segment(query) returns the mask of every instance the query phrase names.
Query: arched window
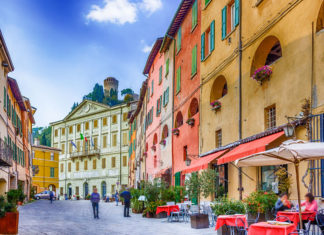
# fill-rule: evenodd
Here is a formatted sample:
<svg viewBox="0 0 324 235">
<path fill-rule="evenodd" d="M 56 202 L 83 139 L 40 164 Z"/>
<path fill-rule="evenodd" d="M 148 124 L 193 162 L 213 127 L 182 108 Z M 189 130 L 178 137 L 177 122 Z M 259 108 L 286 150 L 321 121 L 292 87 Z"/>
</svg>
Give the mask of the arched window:
<svg viewBox="0 0 324 235">
<path fill-rule="evenodd" d="M 210 95 L 210 103 L 220 99 L 221 98 L 226 95 L 228 91 L 227 82 L 224 76 L 223 75 L 219 75 L 215 80 L 212 87 Z"/>
<path fill-rule="evenodd" d="M 256 51 L 252 62 L 251 71 L 251 76 L 252 76 L 256 69 L 260 68 L 265 65 L 270 65 L 272 64 L 280 58 L 282 57 L 282 50 L 280 42 L 278 38 L 274 36 L 269 36 L 263 40 Z"/>
<path fill-rule="evenodd" d="M 89 193 L 88 183 L 84 183 L 84 198 L 86 198 L 86 197 Z"/>
<path fill-rule="evenodd" d="M 317 18 L 316 27 L 316 32 L 318 32 L 324 29 L 324 1 L 321 5 L 319 13 Z"/>
<path fill-rule="evenodd" d="M 198 100 L 195 98 L 193 98 L 190 104 L 188 112 L 188 117 L 190 118 L 192 117 L 199 112 L 199 107 Z"/>
<path fill-rule="evenodd" d="M 153 145 L 156 145 L 158 140 L 157 135 L 155 132 L 153 139 Z"/>
<path fill-rule="evenodd" d="M 179 111 L 177 114 L 175 122 L 175 128 L 178 128 L 183 125 L 183 117 L 181 112 Z"/>
<path fill-rule="evenodd" d="M 168 126 L 166 125 L 164 125 L 162 132 L 162 140 L 166 139 L 167 138 L 169 133 L 168 132 Z"/>
</svg>

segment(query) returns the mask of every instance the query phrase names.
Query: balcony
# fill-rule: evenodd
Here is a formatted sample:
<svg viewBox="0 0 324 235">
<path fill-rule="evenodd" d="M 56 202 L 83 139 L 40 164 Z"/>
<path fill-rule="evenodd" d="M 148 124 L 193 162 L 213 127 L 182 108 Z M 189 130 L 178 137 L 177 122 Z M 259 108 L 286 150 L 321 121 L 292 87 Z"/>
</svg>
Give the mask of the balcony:
<svg viewBox="0 0 324 235">
<path fill-rule="evenodd" d="M 13 152 L 5 142 L 1 139 L 0 140 L 0 167 L 8 167 L 12 166 L 13 154 Z"/>
<path fill-rule="evenodd" d="M 70 153 L 72 154 L 70 155 L 72 159 L 77 158 L 85 157 L 98 156 L 100 155 L 100 149 L 99 149 L 93 148 L 95 149 L 87 149 L 79 151 L 74 152 Z"/>
</svg>

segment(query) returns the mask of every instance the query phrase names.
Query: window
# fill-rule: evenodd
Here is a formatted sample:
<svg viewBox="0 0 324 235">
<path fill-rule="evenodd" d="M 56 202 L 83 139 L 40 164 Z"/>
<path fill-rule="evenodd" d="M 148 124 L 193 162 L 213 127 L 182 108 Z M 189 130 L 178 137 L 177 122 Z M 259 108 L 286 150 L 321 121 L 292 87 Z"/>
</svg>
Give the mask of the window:
<svg viewBox="0 0 324 235">
<path fill-rule="evenodd" d="M 93 139 L 94 144 L 93 142 L 94 148 L 98 148 L 98 139 L 99 138 L 95 137 Z"/>
<path fill-rule="evenodd" d="M 107 117 L 103 118 L 103 126 L 107 126 L 107 118 L 105 118 Z"/>
<path fill-rule="evenodd" d="M 111 185 L 111 192 L 112 194 L 115 193 L 115 185 Z"/>
<path fill-rule="evenodd" d="M 62 128 L 61 130 L 61 134 L 62 136 L 65 135 L 65 128 Z"/>
<path fill-rule="evenodd" d="M 177 49 L 177 53 L 180 51 L 181 47 L 181 38 L 182 34 L 181 31 L 181 27 L 179 27 L 177 34 L 176 45 Z"/>
<path fill-rule="evenodd" d="M 224 165 L 215 166 L 216 177 L 215 180 L 215 197 L 218 198 L 225 196 L 228 192 L 228 164 L 224 164 Z"/>
<path fill-rule="evenodd" d="M 183 160 L 184 162 L 187 158 L 187 151 L 188 147 L 186 146 L 184 146 L 183 149 Z"/>
<path fill-rule="evenodd" d="M 50 177 L 53 178 L 54 176 L 54 168 L 52 166 L 50 169 Z"/>
<path fill-rule="evenodd" d="M 88 170 L 88 161 L 86 159 L 84 162 L 84 170 Z"/>
<path fill-rule="evenodd" d="M 97 168 L 97 164 L 96 159 L 93 159 L 93 169 L 96 169 Z"/>
<path fill-rule="evenodd" d="M 197 0 L 193 3 L 192 10 L 192 30 L 197 26 L 198 20 L 198 9 Z"/>
<path fill-rule="evenodd" d="M 104 158 L 102 158 L 102 169 L 105 169 L 106 167 L 106 159 Z"/>
<path fill-rule="evenodd" d="M 117 146 L 117 134 L 112 134 L 112 146 L 115 147 Z"/>
<path fill-rule="evenodd" d="M 178 128 L 183 125 L 183 117 L 181 112 L 178 112 L 176 118 L 175 128 Z"/>
<path fill-rule="evenodd" d="M 271 129 L 276 127 L 276 109 L 275 105 L 274 105 L 267 107 L 265 110 L 265 119 L 266 129 Z"/>
<path fill-rule="evenodd" d="M 71 155 L 72 151 L 72 143 L 70 141 L 69 146 L 69 152 Z"/>
<path fill-rule="evenodd" d="M 79 124 L 77 124 L 77 132 L 80 132 L 81 130 L 81 125 Z"/>
<path fill-rule="evenodd" d="M 63 195 L 63 187 L 60 187 L 60 195 Z"/>
<path fill-rule="evenodd" d="M 188 112 L 188 118 L 191 118 L 192 117 L 199 112 L 199 107 L 198 100 L 195 98 L 193 98 L 190 104 Z"/>
<path fill-rule="evenodd" d="M 181 66 L 179 66 L 178 70 L 177 68 L 176 81 L 176 93 L 177 95 L 180 91 L 181 87 Z"/>
<path fill-rule="evenodd" d="M 50 160 L 53 161 L 54 159 L 54 153 L 52 151 L 50 154 Z"/>
<path fill-rule="evenodd" d="M 205 0 L 205 6 L 207 6 L 211 0 Z"/>
<path fill-rule="evenodd" d="M 169 100 L 169 87 L 164 91 L 163 96 L 163 105 L 164 107 L 168 104 Z"/>
<path fill-rule="evenodd" d="M 77 141 L 77 151 L 80 151 L 80 141 Z"/>
<path fill-rule="evenodd" d="M 127 132 L 124 132 L 123 135 L 123 146 L 127 146 L 128 144 Z"/>
<path fill-rule="evenodd" d="M 7 108 L 7 94 L 6 87 L 4 87 L 4 110 L 8 109 Z"/>
<path fill-rule="evenodd" d="M 154 80 L 152 80 L 151 83 L 151 96 L 153 96 L 154 90 Z"/>
<path fill-rule="evenodd" d="M 79 161 L 77 161 L 76 164 L 76 171 L 79 171 Z"/>
<path fill-rule="evenodd" d="M 324 29 L 324 3 L 322 3 L 320 8 L 316 23 L 316 32 L 318 32 Z"/>
<path fill-rule="evenodd" d="M 219 75 L 215 80 L 212 87 L 210 97 L 210 103 L 214 102 L 214 101 L 218 100 L 223 97 L 228 93 L 227 82 L 224 76 L 223 75 Z"/>
<path fill-rule="evenodd" d="M 64 170 L 64 166 L 62 162 L 60 165 L 60 172 L 62 173 Z"/>
<path fill-rule="evenodd" d="M 276 193 L 279 193 L 278 186 L 278 181 L 276 176 L 275 173 L 279 168 L 279 166 L 262 166 L 261 169 L 261 190 L 268 191 L 272 191 Z"/>
<path fill-rule="evenodd" d="M 230 6 L 231 20 L 231 30 L 232 32 L 235 28 L 235 4 L 233 4 Z"/>
<path fill-rule="evenodd" d="M 93 123 L 94 128 L 98 128 L 98 120 L 94 120 Z"/>
<path fill-rule="evenodd" d="M 55 137 L 59 136 L 58 135 L 58 130 L 56 128 L 55 133 Z"/>
<path fill-rule="evenodd" d="M 196 44 L 192 50 L 192 59 L 191 74 L 192 76 L 196 74 L 197 72 L 197 46 Z"/>
<path fill-rule="evenodd" d="M 85 130 L 89 130 L 89 122 L 85 122 Z"/>
<path fill-rule="evenodd" d="M 204 61 L 214 49 L 215 45 L 215 21 L 212 21 L 210 25 L 202 35 L 201 38 L 201 61 Z"/>
<path fill-rule="evenodd" d="M 113 115 L 112 118 L 112 124 L 117 124 L 117 115 Z"/>
<path fill-rule="evenodd" d="M 169 133 L 168 132 L 168 126 L 166 125 L 164 125 L 162 133 L 162 140 L 166 139 L 167 138 Z"/>
<path fill-rule="evenodd" d="M 217 130 L 215 133 L 215 143 L 216 141 L 215 145 L 216 143 L 216 148 L 218 148 L 222 146 L 222 130 L 220 129 L 221 130 Z"/>
<path fill-rule="evenodd" d="M 71 172 L 71 162 L 69 162 L 68 165 L 68 172 Z"/>
<path fill-rule="evenodd" d="M 159 115 L 161 112 L 162 100 L 162 96 L 161 94 L 160 98 L 157 99 L 157 105 L 156 112 L 156 116 L 160 116 Z"/>
<path fill-rule="evenodd" d="M 162 64 L 159 69 L 159 83 L 160 85 L 162 81 L 162 77 L 163 69 Z"/>
<path fill-rule="evenodd" d="M 73 126 L 70 126 L 69 129 L 69 134 L 72 134 L 73 132 Z"/>
<path fill-rule="evenodd" d="M 123 167 L 126 167 L 127 165 L 127 156 L 123 156 Z"/>
<path fill-rule="evenodd" d="M 169 57 L 166 61 L 165 70 L 165 75 L 166 77 L 169 73 Z"/>
<path fill-rule="evenodd" d="M 103 148 L 107 148 L 107 137 L 105 134 L 103 137 Z"/>
<path fill-rule="evenodd" d="M 66 153 L 65 152 L 65 144 L 63 142 L 62 144 L 61 147 L 62 145 L 61 150 L 62 154 Z"/>
<path fill-rule="evenodd" d="M 116 167 L 116 159 L 117 158 L 113 157 L 111 159 L 111 167 L 114 168 Z"/>
<path fill-rule="evenodd" d="M 222 40 L 225 39 L 228 34 L 232 32 L 239 23 L 239 0 L 232 0 L 229 4 L 222 9 Z"/>
<path fill-rule="evenodd" d="M 125 123 L 128 119 L 128 113 L 123 113 L 123 120 Z"/>
</svg>

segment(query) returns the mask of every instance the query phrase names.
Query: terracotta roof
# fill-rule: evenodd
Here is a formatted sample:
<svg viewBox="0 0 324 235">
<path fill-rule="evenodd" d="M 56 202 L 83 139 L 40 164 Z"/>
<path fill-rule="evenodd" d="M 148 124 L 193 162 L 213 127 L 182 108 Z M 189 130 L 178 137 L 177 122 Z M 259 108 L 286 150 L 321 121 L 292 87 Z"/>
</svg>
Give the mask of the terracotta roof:
<svg viewBox="0 0 324 235">
<path fill-rule="evenodd" d="M 56 148 L 42 145 L 33 145 L 32 148 L 36 148 L 48 150 L 55 151 L 59 151 L 60 153 L 61 149 Z"/>
<path fill-rule="evenodd" d="M 8 82 L 9 84 L 13 94 L 21 110 L 22 111 L 26 111 L 26 108 L 24 102 L 23 96 L 21 94 L 18 84 L 16 80 L 10 77 L 8 77 Z"/>
<path fill-rule="evenodd" d="M 149 71 L 153 63 L 156 56 L 160 50 L 161 45 L 163 40 L 163 37 L 161 37 L 157 39 L 150 53 L 145 66 L 144 69 L 143 73 L 144 75 L 149 73 Z"/>
<path fill-rule="evenodd" d="M 33 125 L 34 123 L 35 125 L 35 120 L 33 115 L 34 113 L 33 114 L 33 109 L 30 103 L 30 102 L 29 98 L 25 97 L 23 97 L 25 101 L 25 103 L 27 107 L 27 109 L 28 115 Z"/>
<path fill-rule="evenodd" d="M 9 52 L 7 47 L 2 33 L 0 29 L 0 43 L 1 41 L 0 48 L 2 48 L 3 46 L 5 54 L 8 60 L 8 63 L 10 67 L 10 71 L 13 71 L 14 69 L 14 68 Z"/>
</svg>

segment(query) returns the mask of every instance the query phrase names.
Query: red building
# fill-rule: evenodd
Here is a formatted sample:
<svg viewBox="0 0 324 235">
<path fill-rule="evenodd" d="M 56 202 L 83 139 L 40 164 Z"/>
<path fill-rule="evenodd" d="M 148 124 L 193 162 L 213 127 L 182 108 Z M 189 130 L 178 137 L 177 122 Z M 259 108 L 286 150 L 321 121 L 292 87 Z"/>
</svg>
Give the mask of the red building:
<svg viewBox="0 0 324 235">
<path fill-rule="evenodd" d="M 173 95 L 174 108 L 173 117 L 173 138 L 172 142 L 173 150 L 172 154 L 173 160 L 173 166 L 172 173 L 175 178 L 173 182 L 176 185 L 183 185 L 185 177 L 184 171 L 189 168 L 184 161 L 189 158 L 193 164 L 199 153 L 199 108 L 200 86 L 200 42 L 201 38 L 200 23 L 200 16 L 201 0 L 183 0 L 180 5 L 167 32 L 165 39 L 161 47 L 161 51 L 167 51 L 172 43 L 172 39 L 175 44 L 174 84 Z"/>
</svg>

